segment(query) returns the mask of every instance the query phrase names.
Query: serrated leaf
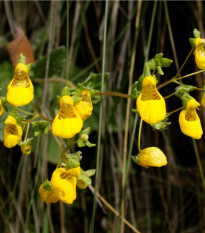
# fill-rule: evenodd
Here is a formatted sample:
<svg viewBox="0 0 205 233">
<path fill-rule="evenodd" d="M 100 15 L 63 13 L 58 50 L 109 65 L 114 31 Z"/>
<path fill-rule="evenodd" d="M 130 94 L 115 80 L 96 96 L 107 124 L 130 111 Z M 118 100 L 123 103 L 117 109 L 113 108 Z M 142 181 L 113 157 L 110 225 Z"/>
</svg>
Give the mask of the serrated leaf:
<svg viewBox="0 0 205 233">
<path fill-rule="evenodd" d="M 88 169 L 90 170 L 84 171 L 85 176 L 90 177 L 94 175 L 96 171 L 95 169 Z"/>
<path fill-rule="evenodd" d="M 66 162 L 66 169 L 68 169 L 75 168 L 80 166 L 80 162 L 75 159 L 70 158 L 70 160 L 69 158 Z"/>
<path fill-rule="evenodd" d="M 61 77 L 64 69 L 66 59 L 65 58 L 65 47 L 63 46 L 57 48 L 52 50 L 50 54 L 50 62 L 49 69 L 48 78 L 53 77 Z M 32 76 L 34 78 L 44 78 L 45 75 L 46 65 L 47 56 L 43 56 L 34 62 L 31 69 L 32 73 L 31 77 Z"/>
</svg>

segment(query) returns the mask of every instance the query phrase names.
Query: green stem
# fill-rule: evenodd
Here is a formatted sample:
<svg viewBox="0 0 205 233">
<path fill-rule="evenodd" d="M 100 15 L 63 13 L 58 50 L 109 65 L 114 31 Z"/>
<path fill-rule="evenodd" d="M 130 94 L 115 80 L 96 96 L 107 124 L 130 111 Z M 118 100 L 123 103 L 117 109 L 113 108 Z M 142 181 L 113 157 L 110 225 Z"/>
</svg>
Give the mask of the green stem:
<svg viewBox="0 0 205 233">
<path fill-rule="evenodd" d="M 100 92 L 95 95 L 105 96 L 103 95 L 112 96 L 118 96 L 124 98 L 131 98 L 131 95 L 126 94 L 122 93 L 114 92 Z"/>
<path fill-rule="evenodd" d="M 141 135 L 142 125 L 143 121 L 141 117 L 140 123 L 138 135 L 138 149 L 139 153 L 141 150 L 140 143 L 141 139 Z"/>
<path fill-rule="evenodd" d="M 201 163 L 198 150 L 195 139 L 192 139 L 193 144 L 196 157 L 198 166 L 199 167 L 200 177 L 201 175 L 202 185 L 205 193 L 205 180 L 203 172 Z"/>
<path fill-rule="evenodd" d="M 66 8 L 67 12 L 66 10 L 67 16 L 66 14 L 67 19 L 66 24 L 66 62 L 67 60 L 66 65 L 66 77 L 65 79 L 67 82 L 69 74 L 68 73 L 68 62 L 69 46 L 69 0 L 67 0 L 66 3 Z"/>
<path fill-rule="evenodd" d="M 90 233 L 93 233 L 94 231 L 94 225 L 96 209 L 96 202 L 98 186 L 99 167 L 100 155 L 101 139 L 102 121 L 103 102 L 102 100 L 100 104 L 99 123 L 98 137 L 97 148 L 97 152 L 96 167 L 95 186 L 94 198 L 93 205 L 92 215 L 90 229 Z M 104 79 L 105 65 L 106 47 L 106 41 L 107 27 L 108 9 L 108 0 L 106 0 L 105 5 L 105 19 L 104 23 L 103 42 L 103 50 L 102 67 L 102 71 L 101 88 L 101 92 L 103 92 Z"/>
<path fill-rule="evenodd" d="M 174 113 L 181 110 L 182 108 L 183 110 L 183 106 L 169 113 L 167 113 L 167 116 L 169 116 Z"/>
</svg>

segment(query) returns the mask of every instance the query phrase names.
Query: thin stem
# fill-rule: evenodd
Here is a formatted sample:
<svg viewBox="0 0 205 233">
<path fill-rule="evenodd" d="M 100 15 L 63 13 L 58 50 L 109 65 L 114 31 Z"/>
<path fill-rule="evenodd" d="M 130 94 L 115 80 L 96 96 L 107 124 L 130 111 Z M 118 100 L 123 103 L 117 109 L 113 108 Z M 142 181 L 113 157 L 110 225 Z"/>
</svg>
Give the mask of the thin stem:
<svg viewBox="0 0 205 233">
<path fill-rule="evenodd" d="M 35 116 L 31 119 L 33 120 L 37 117 L 39 117 L 46 121 L 51 122 L 53 122 L 53 120 L 51 120 L 38 113 L 38 112 L 35 107 L 33 103 L 31 102 L 32 107 L 37 116 Z M 31 121 L 32 120 L 28 121 L 31 122 Z"/>
<path fill-rule="evenodd" d="M 171 97 L 177 93 L 175 92 L 173 92 L 173 93 L 163 98 L 166 99 L 167 99 Z"/>
<path fill-rule="evenodd" d="M 174 113 L 181 110 L 182 108 L 183 110 L 183 106 L 169 113 L 167 113 L 167 116 L 169 116 Z"/>
<path fill-rule="evenodd" d="M 195 139 L 192 139 L 193 144 L 196 157 L 198 166 L 199 168 L 201 178 L 202 182 L 202 185 L 205 192 L 205 180 L 202 167 L 200 159 L 198 150 Z"/>
<path fill-rule="evenodd" d="M 110 96 L 118 96 L 124 98 L 128 98 L 126 99 L 131 98 L 131 95 L 126 94 L 122 93 L 114 92 L 100 92 L 95 95 L 105 96 L 103 95 Z"/>
<path fill-rule="evenodd" d="M 28 135 L 30 124 L 29 122 L 27 125 L 26 135 L 25 133 L 24 143 L 26 140 Z"/>
<path fill-rule="evenodd" d="M 67 17 L 66 26 L 66 59 L 67 63 L 65 64 L 68 64 L 68 62 L 69 56 L 68 58 L 69 52 L 69 1 L 67 0 L 66 3 L 66 11 L 67 9 L 66 14 L 67 12 L 66 17 Z M 65 81 L 67 81 L 69 77 L 67 76 L 69 76 L 68 71 L 68 66 L 66 65 L 66 74 Z"/>
<path fill-rule="evenodd" d="M 17 107 L 17 110 L 29 115 L 35 115 L 35 114 L 28 112 Z M 7 103 L 9 106 L 14 107 L 14 105 Z"/>
<path fill-rule="evenodd" d="M 143 121 L 141 117 L 140 122 L 138 136 L 138 149 L 139 153 L 141 150 L 140 143 L 141 139 L 141 135 L 142 125 Z"/>
<path fill-rule="evenodd" d="M 101 139 L 102 121 L 103 102 L 102 100 L 100 104 L 99 123 L 98 137 L 97 148 L 97 152 L 96 167 L 95 186 L 94 199 L 93 204 L 93 208 L 91 221 L 90 232 L 92 233 L 94 232 L 94 228 L 96 208 L 96 196 L 98 188 L 98 184 L 99 166 L 100 157 Z M 106 47 L 106 41 L 107 27 L 108 9 L 108 0 L 106 0 L 105 5 L 105 16 L 104 23 L 103 42 L 103 47 L 102 66 L 102 71 L 101 88 L 101 92 L 103 92 L 104 80 L 105 65 Z"/>
<path fill-rule="evenodd" d="M 140 233 L 133 225 L 124 218 L 121 218 L 123 217 L 118 214 L 120 213 L 116 211 L 98 192 L 97 191 L 96 195 L 104 204 L 105 205 L 117 216 L 121 216 L 120 217 L 125 224 L 132 230 L 134 231 L 132 232 L 139 233 Z M 94 187 L 91 185 L 89 185 L 90 190 L 93 192 L 94 192 Z"/>
</svg>

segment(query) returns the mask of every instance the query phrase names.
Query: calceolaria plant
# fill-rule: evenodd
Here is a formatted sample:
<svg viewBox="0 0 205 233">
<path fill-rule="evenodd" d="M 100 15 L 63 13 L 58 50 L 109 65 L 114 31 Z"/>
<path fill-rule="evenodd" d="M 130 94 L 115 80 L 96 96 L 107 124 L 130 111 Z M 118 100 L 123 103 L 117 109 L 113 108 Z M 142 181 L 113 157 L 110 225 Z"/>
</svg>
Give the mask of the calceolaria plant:
<svg viewBox="0 0 205 233">
<path fill-rule="evenodd" d="M 183 134 L 194 139 L 199 139 L 203 136 L 203 131 L 200 119 L 197 111 L 200 107 L 200 101 L 202 106 L 205 107 L 205 88 L 200 88 L 182 83 L 182 79 L 194 75 L 179 76 L 180 71 L 172 78 L 158 86 L 158 80 L 163 81 L 164 69 L 169 67 L 172 63 L 172 59 L 164 58 L 161 52 L 144 64 L 144 70 L 139 78 L 132 86 L 131 95 L 113 92 L 99 92 L 101 84 L 101 74 L 95 74 L 91 73 L 87 79 L 82 83 L 76 85 L 66 86 L 62 89 L 60 95 L 56 97 L 57 102 L 53 119 L 48 118 L 44 115 L 40 114 L 32 101 L 34 100 L 35 92 L 32 81 L 29 77 L 29 71 L 32 65 L 26 65 L 24 56 L 20 54 L 18 63 L 15 68 L 15 75 L 8 85 L 6 97 L 0 97 L 0 117 L 5 115 L 4 130 L 4 144 L 6 148 L 11 148 L 17 145 L 21 146 L 22 153 L 25 155 L 32 153 L 32 147 L 33 139 L 40 135 L 51 134 L 62 144 L 62 151 L 56 167 L 51 176 L 39 185 L 39 193 L 41 198 L 46 204 L 55 203 L 61 201 L 67 204 L 71 204 L 76 200 L 78 189 L 84 189 L 92 184 L 91 176 L 95 175 L 95 169 L 84 170 L 81 166 L 82 154 L 80 150 L 83 147 L 92 147 L 96 145 L 90 141 L 89 135 L 92 129 L 92 125 L 88 125 L 89 119 L 92 115 L 95 109 L 95 105 L 101 100 L 100 95 L 111 95 L 126 98 L 131 98 L 136 104 L 136 110 L 133 110 L 141 119 L 139 127 L 138 140 L 138 151 L 136 156 L 132 156 L 132 160 L 140 166 L 145 168 L 154 167 L 161 167 L 167 165 L 167 158 L 159 147 L 151 146 L 141 149 L 140 141 L 143 120 L 155 130 L 165 130 L 170 126 L 169 116 L 174 113 L 179 113 L 179 128 Z M 194 29 L 194 38 L 190 39 L 197 67 L 201 69 L 205 69 L 205 54 L 204 47 L 205 39 L 201 39 L 199 30 Z M 171 112 L 167 112 L 166 103 L 169 97 L 175 96 L 181 99 L 183 105 Z M 165 98 L 161 93 L 160 89 L 170 83 L 174 83 L 178 85 L 173 92 Z M 202 90 L 202 100 L 197 100 L 190 95 L 191 91 Z M 29 112 L 20 108 L 26 105 L 30 107 L 33 111 Z M 109 75 L 106 73 L 104 77 L 105 84 Z"/>
</svg>

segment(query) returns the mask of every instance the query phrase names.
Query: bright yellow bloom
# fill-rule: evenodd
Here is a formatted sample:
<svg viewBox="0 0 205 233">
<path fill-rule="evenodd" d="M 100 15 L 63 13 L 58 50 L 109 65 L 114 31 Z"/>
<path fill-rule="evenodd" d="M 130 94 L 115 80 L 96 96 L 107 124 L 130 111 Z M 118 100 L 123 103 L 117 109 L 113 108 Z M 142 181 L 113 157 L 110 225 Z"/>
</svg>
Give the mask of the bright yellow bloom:
<svg viewBox="0 0 205 233">
<path fill-rule="evenodd" d="M 196 64 L 199 69 L 205 69 L 205 51 L 204 49 L 205 39 L 197 38 L 196 37 L 195 44 L 196 48 L 195 53 L 195 58 Z"/>
<path fill-rule="evenodd" d="M 146 122 L 150 124 L 155 124 L 161 121 L 165 118 L 166 114 L 166 106 L 164 98 L 161 96 L 156 87 L 156 81 L 153 76 L 148 76 L 146 77 L 145 77 L 142 83 L 142 91 L 140 95 L 138 97 L 136 102 L 137 106 L 137 110 L 139 113 L 141 118 Z"/>
<path fill-rule="evenodd" d="M 150 166 L 154 167 L 158 167 L 165 166 L 167 163 L 167 159 L 163 152 L 158 148 L 156 147 L 149 147 L 140 151 L 139 155 L 138 156 L 138 161 L 139 159 L 138 165 L 142 166 L 146 168 L 148 168 Z"/>
<path fill-rule="evenodd" d="M 2 102 L 0 98 L 0 118 L 2 116 L 5 111 L 4 107 L 2 106 Z"/>
<path fill-rule="evenodd" d="M 205 94 L 203 94 L 201 101 L 201 106 L 205 108 Z"/>
<path fill-rule="evenodd" d="M 91 96 L 89 91 L 87 90 L 83 90 L 81 93 L 82 100 L 74 106 L 76 110 L 84 122 L 89 116 L 93 115 L 92 114 L 93 107 L 92 105 Z"/>
<path fill-rule="evenodd" d="M 68 170 L 64 168 L 58 168 L 53 172 L 51 180 L 51 184 L 54 191 L 61 201 L 68 204 L 72 204 L 73 202 L 76 198 L 76 188 L 77 178 L 80 177 L 80 167 L 76 167 L 78 168 L 73 168 Z"/>
<path fill-rule="evenodd" d="M 196 111 L 200 104 L 193 98 L 194 99 L 189 100 L 187 104 L 186 109 L 181 111 L 179 117 L 179 123 L 181 131 L 186 135 L 191 137 L 195 139 L 200 139 L 203 133 L 202 127 L 201 124 L 200 119 L 197 114 Z"/>
<path fill-rule="evenodd" d="M 21 126 L 17 124 L 17 122 L 15 118 L 9 115 L 8 116 L 5 121 L 4 138 L 4 146 L 8 148 L 11 148 L 17 145 L 21 140 L 21 139 L 23 132 Z"/>
<path fill-rule="evenodd" d="M 15 75 L 7 87 L 7 95 L 6 97 L 8 102 L 13 105 L 18 106 L 23 106 L 31 102 L 32 101 L 34 96 L 33 93 L 34 92 L 33 85 L 28 75 L 28 71 L 26 65 L 25 65 L 22 63 L 18 63 L 15 68 Z"/>
<path fill-rule="evenodd" d="M 83 189 L 87 188 L 87 184 L 81 179 L 77 179 L 77 184 L 78 188 Z"/>
<path fill-rule="evenodd" d="M 31 145 L 22 145 L 21 148 L 22 153 L 26 155 L 29 155 L 31 152 Z"/>
<path fill-rule="evenodd" d="M 64 96 L 60 98 L 60 108 L 59 112 L 56 116 L 53 122 L 52 127 L 52 132 L 53 134 L 63 138 L 71 138 L 81 131 L 83 124 L 83 122 L 81 118 L 78 114 L 73 106 L 73 101 L 71 97 L 67 95 Z"/>
<path fill-rule="evenodd" d="M 59 198 L 53 190 L 49 191 L 45 190 L 43 186 L 43 185 L 42 183 L 39 189 L 39 193 L 42 201 L 46 202 L 46 204 L 55 203 L 59 201 Z M 49 181 L 48 181 L 49 183 L 51 182 Z"/>
</svg>

